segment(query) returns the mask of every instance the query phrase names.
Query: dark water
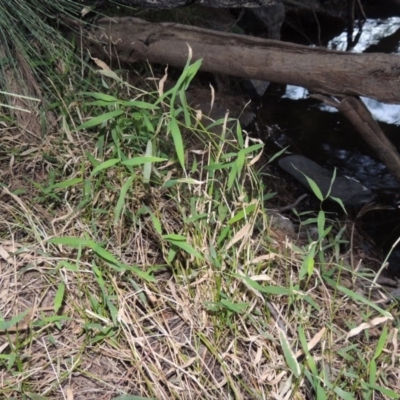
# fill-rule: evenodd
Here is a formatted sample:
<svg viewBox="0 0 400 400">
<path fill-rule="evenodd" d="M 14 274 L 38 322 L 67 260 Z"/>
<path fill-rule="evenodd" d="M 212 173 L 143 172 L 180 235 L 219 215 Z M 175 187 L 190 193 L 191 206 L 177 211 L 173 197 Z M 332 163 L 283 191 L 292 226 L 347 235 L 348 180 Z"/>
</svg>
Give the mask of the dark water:
<svg viewBox="0 0 400 400">
<path fill-rule="evenodd" d="M 338 174 L 345 175 L 356 179 L 376 194 L 376 203 L 392 208 L 391 210 L 371 212 L 362 218 L 363 227 L 382 249 L 383 253 L 387 253 L 393 244 L 400 236 L 400 184 L 395 180 L 352 126 L 341 114 L 317 101 L 309 98 L 306 90 L 298 87 L 288 86 L 276 90 L 272 90 L 264 96 L 259 107 L 258 118 L 258 126 L 261 132 L 267 132 L 266 127 L 272 123 L 277 125 L 280 129 L 269 131 L 267 141 L 278 149 L 288 146 L 291 153 L 303 155 L 332 171 L 336 166 Z M 358 42 L 351 51 L 360 52 L 400 53 L 400 18 L 386 15 L 386 18 L 371 18 L 365 22 Z M 301 36 L 289 27 L 284 27 L 283 40 L 312 45 L 321 44 L 321 37 L 325 40 L 323 44 L 332 49 L 345 51 L 347 46 L 347 33 L 339 22 L 337 25 L 327 24 L 327 31 L 321 30 L 313 37 L 311 32 Z M 371 99 L 362 99 L 369 109 L 383 131 L 400 152 L 400 105 L 384 104 Z M 394 252 L 391 258 L 390 273 L 400 276 L 400 245 Z M 359 32 L 355 31 L 354 36 Z"/>
</svg>

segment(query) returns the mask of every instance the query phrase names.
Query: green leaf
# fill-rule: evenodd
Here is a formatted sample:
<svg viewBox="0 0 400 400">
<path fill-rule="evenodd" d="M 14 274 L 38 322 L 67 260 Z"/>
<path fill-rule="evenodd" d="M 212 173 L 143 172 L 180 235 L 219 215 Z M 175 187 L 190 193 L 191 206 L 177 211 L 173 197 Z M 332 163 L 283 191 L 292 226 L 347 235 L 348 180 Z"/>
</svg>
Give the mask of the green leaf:
<svg viewBox="0 0 400 400">
<path fill-rule="evenodd" d="M 309 184 L 311 189 L 315 195 L 318 199 L 318 200 L 323 201 L 324 199 L 324 198 L 320 189 L 314 180 L 303 174 L 306 178 L 308 183 Z"/>
<path fill-rule="evenodd" d="M 186 72 L 186 76 L 185 83 L 183 87 L 184 90 L 187 90 L 191 82 L 196 75 L 201 66 L 202 62 L 202 59 L 198 59 L 198 60 L 193 63 L 193 64 L 189 66 Z"/>
<path fill-rule="evenodd" d="M 379 357 L 383 350 L 386 343 L 387 336 L 388 332 L 388 328 L 386 323 L 384 326 L 377 345 L 376 346 L 375 353 L 373 359 L 375 360 Z"/>
<path fill-rule="evenodd" d="M 231 189 L 237 176 L 238 176 L 238 169 L 236 164 L 234 164 L 230 170 L 228 179 L 227 188 L 229 190 Z"/>
<path fill-rule="evenodd" d="M 33 393 L 29 392 L 26 392 L 24 393 L 29 399 L 34 400 L 49 400 L 49 397 L 47 397 Z"/>
<path fill-rule="evenodd" d="M 283 330 L 279 329 L 279 335 L 280 341 L 283 351 L 286 362 L 289 368 L 296 378 L 299 378 L 301 374 L 301 370 L 296 358 L 292 350 L 286 335 Z"/>
<path fill-rule="evenodd" d="M 247 154 L 253 153 L 263 148 L 264 146 L 264 144 L 256 143 L 258 144 L 254 144 L 246 148 L 239 150 L 245 155 L 249 155 Z"/>
<path fill-rule="evenodd" d="M 326 196 L 329 197 L 332 189 L 332 187 L 336 178 L 336 175 L 337 171 L 335 167 L 333 173 L 333 175 L 332 176 L 330 185 L 329 190 Z"/>
<path fill-rule="evenodd" d="M 197 214 L 190 216 L 192 217 L 186 218 L 184 220 L 185 224 L 189 224 L 197 221 L 203 219 L 207 218 L 210 215 L 207 213 L 203 213 L 201 214 Z"/>
<path fill-rule="evenodd" d="M 28 313 L 28 310 L 27 310 L 23 312 L 14 317 L 7 321 L 3 320 L 5 319 L 0 318 L 0 330 L 4 330 L 3 331 L 7 330 L 16 325 L 25 318 L 25 317 Z"/>
<path fill-rule="evenodd" d="M 191 119 L 189 111 L 189 107 L 186 100 L 186 96 L 185 91 L 183 91 L 183 90 L 179 92 L 180 101 L 183 109 L 184 116 L 186 128 L 189 129 L 191 128 Z"/>
<path fill-rule="evenodd" d="M 243 149 L 244 145 L 243 134 L 241 125 L 239 121 L 238 121 L 236 125 L 236 135 L 238 143 L 239 148 L 242 149 Z"/>
<path fill-rule="evenodd" d="M 231 225 L 243 219 L 244 219 L 248 218 L 251 213 L 255 210 L 256 206 L 255 204 L 248 205 L 245 209 L 240 211 L 233 217 L 228 221 L 228 224 Z"/>
<path fill-rule="evenodd" d="M 336 197 L 330 196 L 330 198 L 339 204 L 347 216 L 347 211 L 343 202 L 341 199 Z"/>
<path fill-rule="evenodd" d="M 92 263 L 92 269 L 97 282 L 103 294 L 103 296 L 107 296 L 106 284 L 105 283 L 102 272 L 97 265 L 93 262 Z"/>
<path fill-rule="evenodd" d="M 171 243 L 172 244 L 180 248 L 186 252 L 201 260 L 204 260 L 204 257 L 198 252 L 189 244 L 186 242 L 176 241 L 170 241 Z"/>
<path fill-rule="evenodd" d="M 148 163 L 161 162 L 168 161 L 168 159 L 164 158 L 157 157 L 151 156 L 141 156 L 122 161 L 122 164 L 128 166 L 136 166 Z"/>
<path fill-rule="evenodd" d="M 180 241 L 186 241 L 186 237 L 185 237 L 181 235 L 175 234 L 166 234 L 168 235 L 164 235 L 161 237 L 165 240 Z"/>
<path fill-rule="evenodd" d="M 102 100 L 106 102 L 118 102 L 118 100 L 116 97 L 109 95 L 101 93 L 91 92 L 80 92 L 79 94 L 84 96 L 91 97 L 92 97 L 98 100 Z"/>
<path fill-rule="evenodd" d="M 142 270 L 135 266 L 129 266 L 120 262 L 109 252 L 101 247 L 101 245 L 91 240 L 79 238 L 71 237 L 56 237 L 49 240 L 49 243 L 65 245 L 80 249 L 87 247 L 93 250 L 96 254 L 107 262 L 118 271 L 131 271 L 135 272 L 138 276 L 145 280 L 149 282 L 155 282 L 155 278 Z"/>
<path fill-rule="evenodd" d="M 151 133 L 155 133 L 155 129 L 151 121 L 146 113 L 142 112 L 141 117 L 143 121 L 143 127 L 144 127 Z"/>
<path fill-rule="evenodd" d="M 131 186 L 134 179 L 134 176 L 130 176 L 126 182 L 124 184 L 121 189 L 119 198 L 116 206 L 115 209 L 114 226 L 116 226 L 117 225 L 121 215 L 125 202 L 126 195 Z"/>
<path fill-rule="evenodd" d="M 173 261 L 177 253 L 176 247 L 171 247 L 169 250 L 167 258 L 167 260 L 170 264 Z"/>
<path fill-rule="evenodd" d="M 150 181 L 151 174 L 152 168 L 152 163 L 150 162 L 146 162 L 143 166 L 143 183 L 147 185 Z M 146 151 L 145 156 L 148 157 L 152 157 L 153 155 L 153 144 L 152 140 L 148 140 L 146 147 Z"/>
<path fill-rule="evenodd" d="M 237 173 L 239 176 L 241 172 L 245 162 L 246 156 L 246 150 L 248 149 L 241 149 L 238 153 L 238 155 L 236 161 Z"/>
<path fill-rule="evenodd" d="M 234 303 L 230 301 L 223 299 L 220 300 L 221 304 L 228 309 L 236 313 L 240 313 L 244 310 L 248 308 L 249 304 L 250 303 Z"/>
<path fill-rule="evenodd" d="M 365 386 L 375 391 L 377 391 L 387 396 L 392 399 L 400 399 L 400 395 L 392 390 L 384 387 L 376 386 L 378 385 L 373 385 L 366 383 L 363 382 L 363 386 Z"/>
<path fill-rule="evenodd" d="M 51 315 L 53 316 L 45 317 L 44 317 L 39 320 L 37 320 L 33 321 L 32 326 L 35 327 L 41 327 L 46 326 L 46 325 L 55 323 L 56 324 L 62 321 L 71 321 L 71 318 L 67 317 L 63 315 Z"/>
<path fill-rule="evenodd" d="M 96 167 L 100 164 L 100 162 L 94 158 L 92 154 L 88 152 L 85 152 L 85 154 L 88 159 L 93 166 Z"/>
<path fill-rule="evenodd" d="M 141 101 L 133 100 L 129 101 L 121 101 L 121 104 L 125 106 L 129 106 L 141 109 L 150 110 L 154 110 L 159 109 L 159 107 L 153 104 Z"/>
<path fill-rule="evenodd" d="M 197 258 L 204 261 L 204 257 L 198 252 L 188 243 L 187 243 L 185 238 L 181 237 L 174 239 L 170 238 L 173 236 L 177 236 L 178 237 L 180 235 L 163 235 L 162 238 L 170 243 L 175 246 L 181 249 Z"/>
<path fill-rule="evenodd" d="M 345 400 L 356 400 L 356 399 L 351 393 L 347 392 L 339 387 L 337 386 L 331 386 L 331 388 L 334 392 L 336 394 L 340 397 Z"/>
<path fill-rule="evenodd" d="M 217 243 L 219 245 L 226 239 L 230 231 L 230 227 L 224 227 L 221 232 L 218 238 Z"/>
<path fill-rule="evenodd" d="M 65 260 L 61 260 L 57 265 L 57 268 L 64 268 L 70 271 L 76 272 L 79 271 L 79 267 L 75 264 L 73 264 Z"/>
<path fill-rule="evenodd" d="M 149 210 L 151 218 L 153 223 L 153 225 L 156 231 L 159 235 L 162 235 L 162 226 L 160 221 L 159 218 L 156 217 L 155 214 L 150 211 Z"/>
<path fill-rule="evenodd" d="M 80 130 L 94 127 L 102 124 L 119 116 L 123 114 L 125 112 L 122 110 L 115 110 L 99 116 L 95 117 L 76 128 L 77 131 Z"/>
<path fill-rule="evenodd" d="M 163 185 L 163 187 L 168 188 L 173 187 L 173 186 L 181 183 L 197 185 L 204 183 L 205 182 L 200 182 L 192 178 L 177 178 L 179 179 L 175 179 L 167 180 Z"/>
<path fill-rule="evenodd" d="M 97 174 L 97 173 L 101 171 L 109 168 L 119 163 L 121 159 L 117 158 L 113 158 L 115 159 L 110 159 L 101 163 L 97 166 L 95 167 L 91 173 L 91 176 L 93 176 Z"/>
<path fill-rule="evenodd" d="M 300 342 L 302 346 L 304 353 L 306 357 L 306 361 L 311 371 L 315 378 L 318 375 L 317 368 L 315 361 L 309 352 L 307 339 L 305 333 L 304 328 L 300 326 L 299 325 L 299 330 L 298 328 Z"/>
<path fill-rule="evenodd" d="M 268 160 L 267 164 L 271 163 L 272 162 L 286 151 L 289 147 L 288 145 L 287 147 L 283 148 L 283 149 L 276 153 Z"/>
<path fill-rule="evenodd" d="M 304 260 L 303 261 L 299 274 L 299 279 L 302 280 L 306 275 L 311 276 L 314 270 L 315 263 L 314 256 L 315 258 L 316 249 L 316 245 L 314 242 L 310 247 L 309 251 Z"/>
<path fill-rule="evenodd" d="M 123 83 L 123 81 L 115 72 L 110 70 L 106 70 L 102 69 L 97 71 L 99 74 L 109 78 L 115 80 L 116 82 Z M 103 83 L 104 85 L 104 80 Z"/>
<path fill-rule="evenodd" d="M 113 400 L 157 400 L 154 398 L 150 398 L 131 395 L 123 395 L 113 398 Z"/>
<path fill-rule="evenodd" d="M 190 65 L 190 59 L 188 59 L 187 63 L 184 69 L 175 86 L 176 92 L 177 93 L 179 89 L 187 90 L 188 87 L 190 83 L 200 68 L 202 63 L 202 59 L 197 60 L 197 61 Z"/>
<path fill-rule="evenodd" d="M 325 214 L 321 209 L 318 214 L 317 223 L 319 238 L 320 239 L 322 239 L 325 235 L 324 236 L 325 218 Z"/>
<path fill-rule="evenodd" d="M 54 312 L 57 313 L 60 309 L 63 303 L 65 292 L 65 284 L 64 282 L 60 282 L 57 291 L 55 295 L 54 302 Z"/>
<path fill-rule="evenodd" d="M 173 139 L 176 153 L 179 161 L 183 170 L 185 170 L 184 148 L 181 132 L 177 122 L 175 118 L 171 118 L 168 124 L 168 130 L 171 134 Z"/>
<path fill-rule="evenodd" d="M 376 382 L 376 377 L 377 367 L 376 362 L 374 359 L 370 361 L 369 368 L 369 384 L 374 385 Z"/>
<path fill-rule="evenodd" d="M 107 101 L 101 100 L 94 100 L 96 101 L 92 101 L 85 104 L 87 106 L 108 106 L 116 104 L 117 103 L 111 103 Z"/>
<path fill-rule="evenodd" d="M 255 289 L 263 293 L 277 295 L 288 295 L 299 294 L 301 293 L 294 290 L 283 287 L 275 286 L 263 286 L 254 281 L 250 278 L 239 274 L 233 274 L 236 278 L 242 279 L 250 286 Z"/>
<path fill-rule="evenodd" d="M 53 189 L 65 188 L 69 187 L 74 186 L 82 182 L 84 180 L 81 178 L 74 178 L 69 180 L 57 183 L 53 185 L 48 188 L 46 188 L 46 190 Z"/>
<path fill-rule="evenodd" d="M 367 299 L 363 296 L 338 284 L 334 281 L 328 277 L 324 276 L 324 280 L 333 287 L 339 290 L 351 298 L 356 301 L 359 301 L 365 304 L 379 312 L 381 315 L 387 317 L 392 320 L 393 318 L 392 314 L 387 311 L 382 309 L 378 305 L 371 301 Z"/>
</svg>

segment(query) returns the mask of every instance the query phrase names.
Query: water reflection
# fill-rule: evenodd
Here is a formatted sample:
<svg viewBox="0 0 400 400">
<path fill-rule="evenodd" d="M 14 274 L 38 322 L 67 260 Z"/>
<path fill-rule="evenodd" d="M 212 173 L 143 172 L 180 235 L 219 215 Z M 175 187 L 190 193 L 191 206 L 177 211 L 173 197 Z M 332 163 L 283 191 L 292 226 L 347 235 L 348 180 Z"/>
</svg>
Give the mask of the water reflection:
<svg viewBox="0 0 400 400">
<path fill-rule="evenodd" d="M 290 146 L 290 152 L 307 156 L 326 168 L 332 170 L 336 167 L 339 174 L 355 178 L 378 195 L 380 204 L 394 206 L 392 211 L 382 211 L 380 215 L 372 212 L 363 217 L 364 228 L 370 233 L 386 253 L 394 242 L 400 235 L 400 211 L 396 206 L 399 202 L 399 184 L 360 138 L 351 125 L 336 109 L 311 99 L 305 88 L 287 85 L 284 95 L 277 101 L 264 104 L 261 111 L 267 115 L 271 115 L 282 129 L 270 138 L 279 146 Z M 400 53 L 400 17 L 392 17 L 385 19 L 368 19 L 364 24 L 358 41 L 351 51 L 358 53 L 367 52 Z M 385 133 L 398 149 L 400 147 L 400 105 L 387 104 L 368 98 L 361 99 L 381 126 Z M 345 51 L 347 46 L 347 32 L 345 31 L 329 41 L 326 47 L 336 50 Z M 390 272 L 400 277 L 400 247 L 397 247 L 390 260 Z M 359 32 L 355 29 L 354 38 Z"/>
<path fill-rule="evenodd" d="M 357 53 L 365 52 L 370 46 L 375 45 L 381 42 L 383 38 L 390 36 L 397 32 L 400 28 L 400 17 L 392 17 L 383 20 L 381 19 L 367 19 L 363 25 L 360 37 L 357 43 L 351 51 Z M 346 51 L 347 45 L 347 32 L 343 32 L 338 36 L 329 41 L 327 47 L 330 49 L 342 51 Z M 353 38 L 354 40 L 359 33 L 359 29 L 355 28 L 353 34 Z"/>
<path fill-rule="evenodd" d="M 396 53 L 400 53 L 400 18 L 398 17 L 393 17 L 383 20 L 368 19 L 363 26 L 361 35 L 357 44 L 351 51 L 357 53 L 361 53 L 369 49 L 373 46 L 376 51 L 384 52 L 385 49 L 379 48 L 379 44 L 386 38 L 395 34 L 399 37 L 396 41 Z M 383 103 L 373 99 L 362 97 L 362 100 L 376 120 L 387 124 L 400 125 L 400 105 L 389 104 Z M 288 85 L 283 98 L 294 100 L 298 100 L 307 98 L 309 94 L 308 90 L 301 87 Z M 327 47 L 330 49 L 345 51 L 347 44 L 347 32 L 343 32 L 328 42 Z M 319 107 L 321 111 L 328 112 L 338 112 L 336 108 L 331 107 L 321 103 Z M 354 37 L 359 33 L 357 28 L 354 32 Z"/>
</svg>

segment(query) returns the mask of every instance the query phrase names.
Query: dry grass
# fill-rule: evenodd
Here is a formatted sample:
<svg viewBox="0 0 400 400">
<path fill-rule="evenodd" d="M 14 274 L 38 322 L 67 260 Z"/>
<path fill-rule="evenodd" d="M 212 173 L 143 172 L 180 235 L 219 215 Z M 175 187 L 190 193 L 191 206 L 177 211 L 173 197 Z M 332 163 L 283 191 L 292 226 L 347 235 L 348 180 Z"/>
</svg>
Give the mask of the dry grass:
<svg viewBox="0 0 400 400">
<path fill-rule="evenodd" d="M 400 378 L 398 339 L 398 303 L 380 305 L 360 292 L 360 283 L 373 280 L 351 241 L 345 241 L 347 231 L 321 213 L 313 215 L 316 237 L 279 227 L 280 216 L 264 207 L 271 196 L 267 182 L 260 180 L 254 166 L 262 149 L 248 150 L 252 144 L 240 130 L 218 136 L 193 125 L 180 131 L 184 142 L 194 143 L 190 152 L 171 139 L 168 96 L 158 110 L 147 114 L 155 129 L 138 139 L 144 128 L 129 124 L 143 109 L 116 107 L 114 102 L 105 111 L 123 109 L 123 113 L 91 129 L 72 132 L 74 127 L 106 112 L 81 95 L 62 97 L 63 113 L 58 112 L 64 128 L 47 134 L 34 152 L 21 152 L 18 132 L 5 125 L 1 134 L 0 253 L 0 390 L 1 398 L 62 399 L 112 399 L 126 394 L 158 399 L 321 399 L 329 398 L 362 399 L 399 398 Z M 144 155 L 150 139 L 154 146 L 152 154 L 168 160 L 152 164 L 151 182 L 146 182 L 143 164 L 129 168 L 120 162 L 92 173 L 104 160 L 134 158 Z M 117 95 L 150 102 L 151 95 L 122 86 Z M 230 163 L 243 156 L 243 168 L 235 171 Z M 186 173 L 177 160 L 183 149 Z M 118 140 L 111 133 L 114 126 L 122 128 Z M 231 141 L 228 147 L 224 135 Z"/>
</svg>

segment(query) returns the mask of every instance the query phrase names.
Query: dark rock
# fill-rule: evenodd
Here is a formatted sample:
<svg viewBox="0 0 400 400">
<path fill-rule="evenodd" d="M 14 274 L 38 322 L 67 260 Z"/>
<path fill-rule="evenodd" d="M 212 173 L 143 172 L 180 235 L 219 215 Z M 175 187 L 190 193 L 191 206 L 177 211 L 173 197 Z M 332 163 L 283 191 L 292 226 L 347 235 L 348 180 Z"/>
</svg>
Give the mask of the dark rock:
<svg viewBox="0 0 400 400">
<path fill-rule="evenodd" d="M 310 186 L 305 176 L 305 175 L 315 181 L 325 198 L 328 193 L 331 184 L 333 172 L 323 168 L 311 160 L 303 156 L 297 155 L 290 155 L 279 160 L 279 166 L 295 178 L 306 187 L 310 189 Z M 336 176 L 336 178 L 332 185 L 330 196 L 340 198 L 345 205 L 360 205 L 372 200 L 374 196 L 372 192 L 357 181 L 346 177 L 340 177 Z"/>
</svg>

